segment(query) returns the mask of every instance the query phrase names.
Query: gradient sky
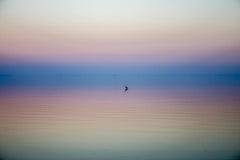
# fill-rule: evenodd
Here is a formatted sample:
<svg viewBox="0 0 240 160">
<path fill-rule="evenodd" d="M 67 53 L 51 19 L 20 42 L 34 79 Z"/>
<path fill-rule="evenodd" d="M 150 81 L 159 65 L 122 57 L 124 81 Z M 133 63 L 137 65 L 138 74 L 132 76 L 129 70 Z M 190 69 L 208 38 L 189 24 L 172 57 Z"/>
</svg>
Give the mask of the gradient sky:
<svg viewBox="0 0 240 160">
<path fill-rule="evenodd" d="M 236 0 L 158 0 L 67 0 L 43 0 L 39 1 L 25 0 L 0 0 L 0 59 L 18 59 L 38 61 L 55 61 L 100 62 L 104 61 L 115 62 L 123 61 L 138 62 L 148 62 L 167 63 L 192 62 L 200 60 L 205 61 L 229 63 L 240 63 L 240 2 Z"/>
</svg>

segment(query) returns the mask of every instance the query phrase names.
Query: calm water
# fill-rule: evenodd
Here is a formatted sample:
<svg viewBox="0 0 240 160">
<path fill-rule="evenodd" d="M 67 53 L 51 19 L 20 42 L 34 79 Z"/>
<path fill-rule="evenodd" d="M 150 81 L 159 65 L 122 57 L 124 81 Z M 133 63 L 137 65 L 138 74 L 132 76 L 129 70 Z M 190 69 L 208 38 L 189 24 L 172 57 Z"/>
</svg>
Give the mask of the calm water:
<svg viewBox="0 0 240 160">
<path fill-rule="evenodd" d="M 207 88 L 160 88 L 148 90 L 146 89 L 132 88 L 129 85 L 130 91 L 124 94 L 123 88 L 81 90 L 77 88 L 73 89 L 51 90 L 41 89 L 35 90 L 6 90 L 1 93 L 0 129 L 1 155 L 4 159 L 22 160 L 65 159 L 99 159 L 103 160 L 108 159 L 131 160 L 129 159 L 158 160 L 176 160 L 180 159 L 191 160 L 211 159 L 226 160 L 237 160 L 240 152 L 240 111 L 239 106 L 240 102 L 233 89 Z"/>
<path fill-rule="evenodd" d="M 139 160 L 238 160 L 240 156 L 240 122 L 239 75 L 202 76 L 182 77 L 178 75 L 162 77 L 154 75 L 148 76 L 130 74 L 123 76 L 115 75 L 73 76 L 67 77 L 57 75 L 49 76 L 51 72 L 43 72 L 49 77 L 42 78 L 41 72 L 26 72 L 26 68 L 21 71 L 12 69 L 2 69 L 0 88 L 0 159 L 7 160 L 51 160 L 55 159 L 62 160 Z M 125 81 L 129 88 L 128 92 L 124 93 L 124 85 Z"/>
</svg>

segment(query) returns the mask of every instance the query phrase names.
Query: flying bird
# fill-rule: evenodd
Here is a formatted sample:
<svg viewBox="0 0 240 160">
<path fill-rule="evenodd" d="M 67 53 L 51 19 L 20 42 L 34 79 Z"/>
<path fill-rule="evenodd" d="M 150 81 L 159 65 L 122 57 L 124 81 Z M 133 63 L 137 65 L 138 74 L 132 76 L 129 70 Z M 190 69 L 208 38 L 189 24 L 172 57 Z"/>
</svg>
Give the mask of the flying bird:
<svg viewBox="0 0 240 160">
<path fill-rule="evenodd" d="M 125 94 L 128 90 L 128 88 L 125 84 L 125 92 L 124 90 Z"/>
</svg>

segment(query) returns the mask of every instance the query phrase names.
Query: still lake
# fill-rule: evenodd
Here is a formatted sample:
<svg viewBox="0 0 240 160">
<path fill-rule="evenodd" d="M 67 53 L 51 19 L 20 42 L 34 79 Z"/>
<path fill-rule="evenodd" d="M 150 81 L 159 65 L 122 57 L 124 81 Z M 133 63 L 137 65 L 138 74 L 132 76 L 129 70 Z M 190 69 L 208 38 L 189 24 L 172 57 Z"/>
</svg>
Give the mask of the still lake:
<svg viewBox="0 0 240 160">
<path fill-rule="evenodd" d="M 129 91 L 125 94 L 122 87 L 117 90 L 83 90 L 73 89 L 69 90 L 9 91 L 1 93 L 0 124 L 0 139 L 1 153 L 4 159 L 22 159 L 26 160 L 37 159 L 127 159 L 169 159 L 167 160 L 190 159 L 214 159 L 235 160 L 240 152 L 240 110 L 239 106 L 240 102 L 237 97 L 229 96 L 227 88 L 223 94 L 221 90 L 211 90 L 207 91 L 199 88 L 169 89 L 140 90 L 129 86 Z"/>
<path fill-rule="evenodd" d="M 65 82 L 60 84 L 42 85 L 32 80 L 26 82 L 17 80 L 21 85 L 6 84 L 6 82 L 15 81 L 5 76 L 5 82 L 3 79 L 0 94 L 0 159 L 7 160 L 51 160 L 55 159 L 62 160 L 131 160 L 135 159 L 142 160 L 238 160 L 240 156 L 240 112 L 239 85 L 215 79 L 204 81 L 210 83 L 199 83 L 194 80 L 187 83 L 174 83 L 161 80 L 153 76 L 148 84 L 145 79 L 138 77 L 133 80 L 123 78 L 130 89 L 125 93 L 123 83 L 115 80 L 114 76 L 98 78 L 98 83 L 92 83 L 87 80 L 84 86 L 71 83 L 64 87 Z M 155 82 L 162 84 L 157 86 Z M 140 82 L 135 85 L 134 81 Z"/>
</svg>

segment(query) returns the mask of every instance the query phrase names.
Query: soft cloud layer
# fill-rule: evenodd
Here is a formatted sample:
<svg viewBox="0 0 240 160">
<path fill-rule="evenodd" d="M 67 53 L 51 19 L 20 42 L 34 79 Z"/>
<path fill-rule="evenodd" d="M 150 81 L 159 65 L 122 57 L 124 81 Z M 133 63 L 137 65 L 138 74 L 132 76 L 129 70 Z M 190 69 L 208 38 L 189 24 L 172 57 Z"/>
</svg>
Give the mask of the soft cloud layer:
<svg viewBox="0 0 240 160">
<path fill-rule="evenodd" d="M 0 57 L 6 57 L 38 60 L 83 61 L 130 61 L 167 62 L 190 61 L 201 59 L 236 61 L 240 60 L 239 52 L 240 32 L 240 5 L 234 0 L 216 0 L 208 1 L 186 0 L 182 1 L 178 0 L 170 1 L 164 0 L 160 1 L 154 0 L 125 0 L 121 1 L 109 0 L 97 1 L 99 0 L 91 0 L 69 1 L 63 0 L 59 1 L 51 0 L 36 1 L 24 0 L 20 1 L 14 0 L 12 1 L 6 0 L 1 2 L 0 23 Z"/>
</svg>

